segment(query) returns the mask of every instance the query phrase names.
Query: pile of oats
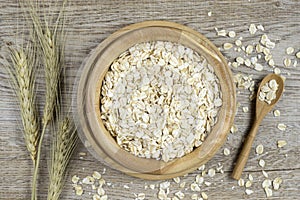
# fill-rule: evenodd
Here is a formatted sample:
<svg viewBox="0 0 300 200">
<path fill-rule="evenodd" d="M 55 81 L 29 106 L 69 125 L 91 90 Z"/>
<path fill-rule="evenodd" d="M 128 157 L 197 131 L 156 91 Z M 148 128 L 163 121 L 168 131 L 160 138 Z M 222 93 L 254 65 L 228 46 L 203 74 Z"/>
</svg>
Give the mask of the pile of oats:
<svg viewBox="0 0 300 200">
<path fill-rule="evenodd" d="M 200 146 L 216 123 L 218 111 L 222 104 L 222 96 L 219 81 L 214 72 L 213 68 L 204 57 L 191 49 L 176 43 L 160 41 L 155 41 L 135 45 L 123 53 L 113 62 L 102 83 L 101 98 L 101 117 L 107 129 L 116 140 L 119 146 L 131 153 L 140 157 L 151 158 L 167 162 L 175 158 L 181 157 L 190 152 L 196 147 Z"/>
<path fill-rule="evenodd" d="M 260 101 L 264 101 L 269 104 L 271 104 L 272 100 L 276 99 L 276 93 L 278 89 L 278 85 L 279 86 L 275 79 L 273 79 L 271 80 L 261 87 L 259 94 L 259 99 Z"/>
<path fill-rule="evenodd" d="M 92 190 L 94 190 L 94 192 L 93 194 L 89 193 L 89 195 L 92 195 L 92 199 L 95 200 L 107 200 L 108 198 L 103 187 L 106 183 L 106 182 L 102 177 L 102 176 L 99 172 L 95 171 L 94 171 L 92 175 L 93 176 L 87 176 L 82 179 L 76 175 L 72 176 L 72 185 L 77 196 L 82 196 L 84 192 L 84 186 L 91 186 Z"/>
</svg>

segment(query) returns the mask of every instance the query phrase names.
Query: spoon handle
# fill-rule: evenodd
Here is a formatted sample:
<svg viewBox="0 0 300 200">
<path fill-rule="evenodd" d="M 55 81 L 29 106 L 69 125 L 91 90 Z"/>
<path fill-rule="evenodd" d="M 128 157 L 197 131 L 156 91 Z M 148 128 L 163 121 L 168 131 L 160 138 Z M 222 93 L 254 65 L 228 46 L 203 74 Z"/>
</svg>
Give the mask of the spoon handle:
<svg viewBox="0 0 300 200">
<path fill-rule="evenodd" d="M 232 174 L 232 178 L 239 180 L 243 171 L 244 168 L 247 162 L 255 136 L 258 130 L 259 124 L 260 124 L 259 121 L 256 120 L 251 129 L 245 141 L 241 152 L 240 153 L 234 169 Z"/>
</svg>

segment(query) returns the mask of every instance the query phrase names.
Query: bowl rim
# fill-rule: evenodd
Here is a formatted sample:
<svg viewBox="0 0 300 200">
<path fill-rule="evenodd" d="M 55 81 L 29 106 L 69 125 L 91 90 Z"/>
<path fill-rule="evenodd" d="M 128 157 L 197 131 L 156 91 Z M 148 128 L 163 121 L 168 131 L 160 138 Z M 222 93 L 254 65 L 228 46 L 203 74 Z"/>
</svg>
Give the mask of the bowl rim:
<svg viewBox="0 0 300 200">
<path fill-rule="evenodd" d="M 225 141 L 228 134 L 233 123 L 236 107 L 236 93 L 231 72 L 224 57 L 214 44 L 201 34 L 189 27 L 172 22 L 164 21 L 145 21 L 124 27 L 112 34 L 108 37 L 95 48 L 85 60 L 82 65 L 77 84 L 73 98 L 75 103 L 75 110 L 74 114 L 77 126 L 80 127 L 79 134 L 81 139 L 96 158 L 115 169 L 122 171 L 133 176 L 153 180 L 171 178 L 193 171 L 212 158 Z M 217 124 L 222 131 L 217 138 L 212 138 L 211 132 L 204 142 L 212 149 L 204 155 L 200 153 L 206 150 L 203 148 L 203 144 L 190 153 L 166 163 L 162 161 L 137 157 L 118 147 L 118 150 L 109 146 L 113 144 L 117 145 L 115 140 L 106 130 L 100 117 L 100 95 L 102 80 L 104 76 L 110 65 L 105 65 L 105 69 L 100 73 L 96 68 L 101 64 L 99 60 L 108 63 L 114 61 L 105 60 L 105 56 L 109 53 L 117 54 L 116 49 L 112 51 L 111 46 L 121 38 L 133 34 L 139 35 L 147 30 L 159 30 L 157 29 L 167 30 L 174 38 L 178 39 L 178 43 L 184 43 L 184 40 L 188 38 L 195 43 L 195 47 L 201 48 L 205 55 L 204 56 L 207 60 L 214 63 L 218 62 L 218 67 L 213 66 L 220 81 L 222 94 L 226 99 L 226 104 L 229 107 L 225 110 L 223 105 L 219 113 L 221 117 L 213 128 L 212 133 L 216 128 Z M 223 83 L 222 76 L 226 76 L 227 82 Z M 89 76 L 91 72 L 94 81 L 90 81 Z M 212 143 L 207 140 L 208 138 L 216 140 Z M 140 161 L 144 161 L 142 165 L 143 169 L 141 169 Z M 118 49 L 119 55 L 124 51 Z M 95 77 L 99 75 L 95 85 Z M 224 91 L 230 93 L 224 95 Z M 103 137 L 98 136 L 106 136 L 102 142 Z M 201 51 L 197 48 L 197 52 Z M 125 50 L 130 47 L 129 45 Z"/>
</svg>

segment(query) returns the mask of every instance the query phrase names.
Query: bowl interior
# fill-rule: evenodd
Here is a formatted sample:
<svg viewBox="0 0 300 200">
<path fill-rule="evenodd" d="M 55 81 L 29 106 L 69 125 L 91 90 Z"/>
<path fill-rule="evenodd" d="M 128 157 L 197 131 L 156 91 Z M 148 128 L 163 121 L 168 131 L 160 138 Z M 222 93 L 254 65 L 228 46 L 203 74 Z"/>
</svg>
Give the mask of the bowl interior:
<svg viewBox="0 0 300 200">
<path fill-rule="evenodd" d="M 89 145 L 90 149 L 103 161 L 110 166 L 114 168 L 134 176 L 149 179 L 162 179 L 175 177 L 192 171 L 209 160 L 223 144 L 233 122 L 235 111 L 235 89 L 230 71 L 224 58 L 215 46 L 207 39 L 197 32 L 187 27 L 175 23 L 158 21 L 149 21 L 128 26 L 114 33 L 105 40 L 94 50 L 86 61 L 82 72 L 77 91 L 77 108 L 79 121 L 85 140 Z M 112 62 L 123 52 L 132 46 L 138 43 L 158 40 L 179 43 L 192 49 L 205 57 L 210 64 L 212 65 L 219 80 L 221 88 L 223 104 L 218 113 L 218 120 L 210 133 L 201 146 L 181 158 L 166 162 L 137 157 L 122 149 L 118 146 L 115 140 L 106 129 L 100 117 L 100 93 L 103 79 Z"/>
</svg>

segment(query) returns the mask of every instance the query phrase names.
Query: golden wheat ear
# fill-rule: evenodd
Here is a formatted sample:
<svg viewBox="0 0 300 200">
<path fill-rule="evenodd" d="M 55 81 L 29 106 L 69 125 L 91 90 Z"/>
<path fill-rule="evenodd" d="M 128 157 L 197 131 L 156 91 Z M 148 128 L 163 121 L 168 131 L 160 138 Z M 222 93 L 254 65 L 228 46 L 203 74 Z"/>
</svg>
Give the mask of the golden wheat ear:
<svg viewBox="0 0 300 200">
<path fill-rule="evenodd" d="M 63 1 L 63 6 L 61 10 L 58 14 L 56 19 L 54 20 L 51 19 L 53 15 L 51 13 L 49 16 L 45 15 L 42 21 L 40 17 L 39 17 L 36 6 L 30 0 L 29 3 L 25 3 L 26 6 L 30 8 L 28 12 L 31 20 L 33 29 L 32 33 L 34 42 L 38 46 L 40 60 L 42 60 L 42 64 L 44 67 L 45 76 L 46 94 L 45 105 L 44 105 L 42 121 L 42 129 L 40 138 L 38 146 L 37 156 L 37 160 L 35 168 L 33 177 L 32 200 L 36 200 L 36 189 L 42 145 L 43 145 L 43 140 L 48 124 L 53 121 L 55 113 L 57 115 L 59 114 L 55 112 L 59 106 L 57 100 L 59 95 L 62 69 L 63 68 L 64 50 L 64 33 L 63 29 L 64 25 L 64 19 L 63 15 L 64 7 L 66 1 Z"/>
<path fill-rule="evenodd" d="M 48 191 L 48 195 L 47 200 L 55 200 L 59 199 L 65 180 L 67 169 L 68 164 L 70 160 L 72 154 L 76 146 L 78 138 L 74 124 L 70 116 L 65 116 L 67 117 L 60 116 L 55 125 L 52 129 L 54 130 L 53 141 L 51 147 L 51 158 L 49 176 L 50 177 Z"/>
<path fill-rule="evenodd" d="M 36 164 L 37 150 L 37 145 L 40 137 L 39 132 L 38 114 L 37 113 L 35 99 L 35 72 L 36 68 L 35 55 L 35 49 L 30 44 L 26 48 L 15 46 L 8 46 L 8 56 L 6 64 L 4 65 L 8 72 L 11 78 L 11 84 L 13 89 L 16 94 L 19 104 L 22 122 L 25 141 L 26 146 L 34 165 Z"/>
</svg>

